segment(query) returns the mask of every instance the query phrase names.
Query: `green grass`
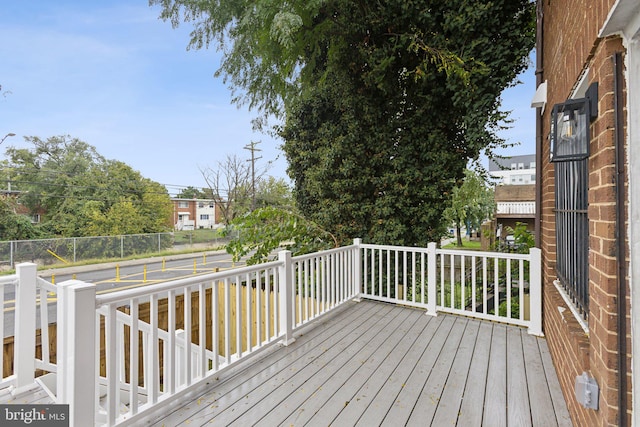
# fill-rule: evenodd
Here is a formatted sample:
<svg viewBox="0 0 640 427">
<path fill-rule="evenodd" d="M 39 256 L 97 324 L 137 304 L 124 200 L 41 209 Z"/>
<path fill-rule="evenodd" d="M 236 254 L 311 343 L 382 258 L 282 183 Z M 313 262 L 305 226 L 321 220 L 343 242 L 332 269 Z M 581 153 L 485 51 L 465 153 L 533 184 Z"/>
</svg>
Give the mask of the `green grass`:
<svg viewBox="0 0 640 427">
<path fill-rule="evenodd" d="M 221 230 L 209 229 L 197 229 L 195 230 L 189 230 L 175 231 L 174 236 L 176 244 L 187 243 L 206 243 L 210 242 L 216 238 L 222 237 L 221 234 Z"/>
<path fill-rule="evenodd" d="M 458 247 L 456 242 L 455 241 L 447 245 L 443 246 L 443 249 L 459 249 L 472 250 L 476 250 L 480 251 L 481 249 L 481 242 L 478 240 L 471 241 L 463 237 L 462 241 L 463 245 L 462 247 Z"/>
</svg>

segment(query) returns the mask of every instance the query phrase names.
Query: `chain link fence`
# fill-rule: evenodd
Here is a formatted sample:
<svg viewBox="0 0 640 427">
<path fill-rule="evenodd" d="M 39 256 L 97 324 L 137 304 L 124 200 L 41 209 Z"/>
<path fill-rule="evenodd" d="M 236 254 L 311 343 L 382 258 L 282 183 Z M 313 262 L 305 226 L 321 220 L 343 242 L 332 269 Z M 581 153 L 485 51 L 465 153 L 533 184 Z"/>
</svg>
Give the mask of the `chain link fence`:
<svg viewBox="0 0 640 427">
<path fill-rule="evenodd" d="M 233 236 L 221 237 L 216 237 L 206 242 L 200 243 L 194 243 L 190 236 L 187 240 L 183 238 L 176 240 L 174 232 L 166 233 L 141 234 L 114 236 L 63 238 L 31 240 L 5 241 L 0 241 L 0 270 L 13 269 L 16 264 L 23 262 L 33 262 L 39 265 L 49 265 L 74 263 L 98 259 L 110 259 L 117 260 L 127 258 L 135 255 L 160 253 L 160 252 L 193 248 L 211 249 L 221 247 L 227 243 Z"/>
</svg>

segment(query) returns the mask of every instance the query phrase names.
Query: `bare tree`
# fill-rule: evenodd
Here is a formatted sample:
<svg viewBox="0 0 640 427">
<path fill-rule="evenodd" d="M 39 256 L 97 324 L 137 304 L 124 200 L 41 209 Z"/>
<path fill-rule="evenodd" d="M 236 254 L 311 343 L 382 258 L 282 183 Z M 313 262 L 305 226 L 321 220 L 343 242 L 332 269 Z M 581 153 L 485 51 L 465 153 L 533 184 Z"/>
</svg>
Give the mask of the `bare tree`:
<svg viewBox="0 0 640 427">
<path fill-rule="evenodd" d="M 240 159 L 237 155 L 229 155 L 222 161 L 218 161 L 216 169 L 209 167 L 200 170 L 206 183 L 210 190 L 215 203 L 219 206 L 223 217 L 224 224 L 227 225 L 236 217 L 248 211 L 251 203 L 251 167 L 244 159 Z"/>
</svg>

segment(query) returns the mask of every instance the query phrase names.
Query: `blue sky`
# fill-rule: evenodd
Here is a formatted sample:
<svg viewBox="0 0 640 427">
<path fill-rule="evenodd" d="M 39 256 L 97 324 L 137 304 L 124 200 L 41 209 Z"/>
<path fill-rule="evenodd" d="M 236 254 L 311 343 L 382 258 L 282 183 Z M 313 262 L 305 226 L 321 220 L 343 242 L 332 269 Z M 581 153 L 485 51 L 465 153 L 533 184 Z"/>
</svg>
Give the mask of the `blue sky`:
<svg viewBox="0 0 640 427">
<path fill-rule="evenodd" d="M 25 147 L 23 136 L 47 137 L 67 134 L 91 144 L 105 157 L 124 161 L 146 177 L 166 185 L 173 194 L 179 186 L 205 186 L 200 169 L 213 166 L 228 155 L 234 154 L 249 159 L 249 152 L 242 148 L 252 141 L 261 141 L 261 164 L 273 162 L 268 174 L 286 178 L 286 161 L 278 148 L 281 142 L 263 134 L 253 132 L 250 123 L 255 114 L 230 103 L 231 94 L 221 80 L 212 77 L 220 62 L 220 55 L 212 46 L 209 50 L 187 51 L 189 27 L 184 25 L 176 29 L 158 19 L 159 9 L 149 7 L 144 0 L 138 2 L 113 0 L 108 1 L 31 0 L 4 2 L 0 16 L 0 83 L 5 96 L 0 96 L 0 138 L 9 133 L 17 135 L 6 139 L 3 145 Z M 502 135 L 511 142 L 522 141 L 522 145 L 499 153 L 506 155 L 534 153 L 535 112 L 528 107 L 535 88 L 533 70 L 520 77 L 525 83 L 503 93 L 503 107 L 513 111 L 514 127 Z M 0 156 L 4 156 L 4 146 L 0 150 Z"/>
</svg>

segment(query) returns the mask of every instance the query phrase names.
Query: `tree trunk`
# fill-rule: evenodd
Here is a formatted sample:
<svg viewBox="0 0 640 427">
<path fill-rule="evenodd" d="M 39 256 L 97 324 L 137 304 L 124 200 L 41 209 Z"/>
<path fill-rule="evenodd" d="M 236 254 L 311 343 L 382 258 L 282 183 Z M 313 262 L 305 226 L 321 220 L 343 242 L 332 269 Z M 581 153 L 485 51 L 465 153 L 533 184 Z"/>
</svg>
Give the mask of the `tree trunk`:
<svg viewBox="0 0 640 427">
<path fill-rule="evenodd" d="M 463 247 L 461 232 L 461 229 L 460 222 L 457 222 L 456 225 L 456 233 L 457 243 L 457 247 Z"/>
</svg>

